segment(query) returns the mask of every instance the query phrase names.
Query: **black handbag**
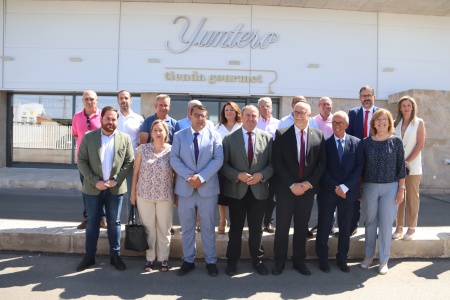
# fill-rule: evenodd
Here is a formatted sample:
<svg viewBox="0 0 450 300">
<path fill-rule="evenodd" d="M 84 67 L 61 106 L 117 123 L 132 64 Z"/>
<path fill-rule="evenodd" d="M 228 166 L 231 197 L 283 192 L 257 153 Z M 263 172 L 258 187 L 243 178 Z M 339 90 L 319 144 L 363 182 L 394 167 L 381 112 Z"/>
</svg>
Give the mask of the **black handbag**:
<svg viewBox="0 0 450 300">
<path fill-rule="evenodd" d="M 131 207 L 127 225 L 125 227 L 125 244 L 124 248 L 128 250 L 138 251 L 141 252 L 149 249 L 145 229 L 143 225 L 135 223 L 136 218 L 136 214 L 138 214 L 138 211 L 135 205 L 132 205 Z"/>
</svg>

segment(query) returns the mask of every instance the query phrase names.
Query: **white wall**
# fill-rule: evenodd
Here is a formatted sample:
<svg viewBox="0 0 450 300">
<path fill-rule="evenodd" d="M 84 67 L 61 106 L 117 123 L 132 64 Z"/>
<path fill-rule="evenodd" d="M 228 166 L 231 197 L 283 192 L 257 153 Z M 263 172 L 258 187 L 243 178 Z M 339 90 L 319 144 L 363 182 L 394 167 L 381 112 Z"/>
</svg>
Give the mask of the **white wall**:
<svg viewBox="0 0 450 300">
<path fill-rule="evenodd" d="M 94 89 L 98 91 L 115 91 L 128 88 L 134 92 L 153 92 L 207 94 L 262 95 L 272 93 L 278 96 L 301 94 L 312 96 L 328 96 L 340 98 L 354 98 L 358 96 L 359 87 L 367 83 L 377 88 L 377 97 L 386 99 L 389 94 L 413 88 L 450 90 L 450 18 L 295 8 L 267 6 L 233 5 L 219 5 L 130 2 L 6 0 L 4 54 L 15 59 L 11 62 L 4 62 L 2 89 L 17 90 L 56 91 Z M 187 16 L 191 23 L 188 37 L 203 18 L 208 18 L 202 30 L 231 31 L 241 22 L 245 31 L 257 30 L 261 35 L 270 32 L 279 33 L 279 40 L 265 49 L 206 47 L 193 47 L 179 55 L 166 50 L 167 40 L 174 49 L 183 45 L 178 41 L 184 21 L 172 24 L 177 16 Z M 170 81 L 165 79 L 164 74 L 171 71 L 180 74 L 190 74 L 194 71 L 207 75 L 261 75 L 262 83 L 210 83 L 206 81 Z M 75 63 L 69 62 L 69 57 L 79 57 L 83 62 Z M 321 65 L 316 69 L 306 68 L 311 63 Z M 390 73 L 381 71 L 386 67 L 396 68 Z M 230 60 L 241 62 L 238 66 L 229 65 Z M 160 60 L 160 63 L 147 63 L 150 58 Z"/>
</svg>

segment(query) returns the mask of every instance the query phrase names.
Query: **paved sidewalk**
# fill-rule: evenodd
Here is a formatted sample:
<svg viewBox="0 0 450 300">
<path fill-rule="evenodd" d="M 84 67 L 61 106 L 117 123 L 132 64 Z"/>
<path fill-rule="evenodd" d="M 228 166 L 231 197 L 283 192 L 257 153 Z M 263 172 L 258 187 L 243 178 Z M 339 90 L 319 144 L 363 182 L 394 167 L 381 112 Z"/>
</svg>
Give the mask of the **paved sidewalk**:
<svg viewBox="0 0 450 300">
<path fill-rule="evenodd" d="M 74 253 L 84 253 L 84 243 L 85 235 L 84 230 L 76 230 L 76 222 L 62 222 L 0 219 L 0 250 L 40 251 L 45 252 Z M 413 241 L 393 241 L 391 252 L 391 257 L 420 257 L 425 258 L 450 257 L 450 220 L 447 215 L 450 210 L 450 196 L 442 195 L 434 195 L 426 196 L 422 195 L 422 205 L 419 220 L 419 227 Z M 0 188 L 25 188 L 44 189 L 48 192 L 53 189 L 80 189 L 78 170 L 0 168 Z M 357 235 L 351 238 L 349 258 L 360 258 L 364 256 L 364 228 L 359 228 Z M 172 236 L 171 251 L 171 256 L 177 258 L 182 256 L 180 227 L 176 227 L 176 234 Z M 228 235 L 217 235 L 217 257 L 225 258 Z M 263 244 L 267 258 L 273 258 L 273 234 L 264 233 Z M 106 230 L 101 230 L 98 248 L 98 254 L 109 255 Z M 245 230 L 242 248 L 242 259 L 249 258 L 247 242 L 248 232 Z M 336 256 L 337 238 L 330 238 L 329 251 L 330 259 Z M 314 239 L 307 242 L 307 252 L 308 258 L 315 258 Z M 197 234 L 197 242 L 198 258 L 204 257 L 201 245 L 200 234 Z M 127 256 L 144 255 L 144 253 L 123 250 L 123 255 Z"/>
</svg>

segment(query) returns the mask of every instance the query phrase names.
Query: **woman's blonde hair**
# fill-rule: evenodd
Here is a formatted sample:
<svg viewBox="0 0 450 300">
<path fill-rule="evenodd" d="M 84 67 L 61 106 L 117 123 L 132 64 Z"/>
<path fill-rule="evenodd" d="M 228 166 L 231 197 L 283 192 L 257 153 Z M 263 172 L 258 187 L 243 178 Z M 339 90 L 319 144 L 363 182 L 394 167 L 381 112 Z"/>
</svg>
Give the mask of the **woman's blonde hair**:
<svg viewBox="0 0 450 300">
<path fill-rule="evenodd" d="M 166 134 L 164 141 L 164 143 L 167 143 L 169 140 L 169 132 L 168 127 L 164 120 L 158 119 L 154 121 L 150 129 L 150 142 L 153 142 L 153 139 L 151 135 L 152 132 L 155 125 L 156 126 L 158 124 L 162 124 L 165 132 Z"/>
<path fill-rule="evenodd" d="M 377 134 L 377 130 L 375 127 L 375 121 L 381 116 L 385 114 L 388 119 L 389 123 L 388 132 L 394 135 L 395 129 L 392 115 L 388 110 L 384 109 L 378 109 L 373 115 L 370 122 L 370 130 L 371 136 L 373 136 Z"/>
<path fill-rule="evenodd" d="M 397 111 L 397 116 L 394 123 L 394 127 L 396 127 L 403 118 L 403 115 L 401 111 L 401 104 L 405 101 L 407 100 L 411 102 L 412 106 L 411 120 L 409 121 L 414 125 L 417 117 L 417 110 L 418 112 L 417 104 L 414 98 L 407 95 L 402 97 L 401 97 L 398 102 L 397 105 L 398 110 Z"/>
</svg>

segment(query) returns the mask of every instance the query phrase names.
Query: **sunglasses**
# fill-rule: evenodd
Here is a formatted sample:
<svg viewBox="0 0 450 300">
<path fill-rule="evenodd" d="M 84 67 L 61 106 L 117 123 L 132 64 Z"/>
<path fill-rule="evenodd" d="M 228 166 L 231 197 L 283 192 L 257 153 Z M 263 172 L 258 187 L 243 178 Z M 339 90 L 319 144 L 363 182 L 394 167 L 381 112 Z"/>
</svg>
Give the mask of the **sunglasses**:
<svg viewBox="0 0 450 300">
<path fill-rule="evenodd" d="M 90 120 L 89 116 L 86 116 L 87 120 L 87 129 L 90 130 L 91 130 L 91 127 Z"/>
</svg>

